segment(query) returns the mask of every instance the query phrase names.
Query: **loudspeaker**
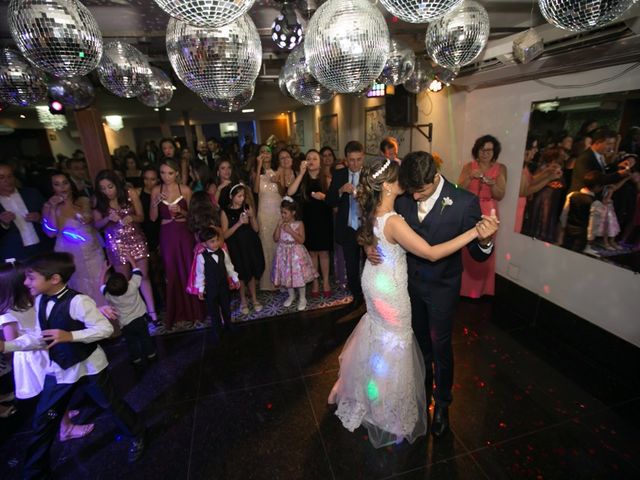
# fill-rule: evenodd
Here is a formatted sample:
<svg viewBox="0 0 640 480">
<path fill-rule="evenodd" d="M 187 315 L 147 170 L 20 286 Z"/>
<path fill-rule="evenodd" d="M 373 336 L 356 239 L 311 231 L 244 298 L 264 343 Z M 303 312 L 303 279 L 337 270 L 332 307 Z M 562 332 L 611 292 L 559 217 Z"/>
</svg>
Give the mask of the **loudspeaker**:
<svg viewBox="0 0 640 480">
<path fill-rule="evenodd" d="M 416 95 L 408 91 L 401 85 L 395 87 L 395 95 L 385 95 L 386 121 L 386 125 L 393 127 L 408 127 L 414 125 L 417 121 L 417 112 Z"/>
</svg>

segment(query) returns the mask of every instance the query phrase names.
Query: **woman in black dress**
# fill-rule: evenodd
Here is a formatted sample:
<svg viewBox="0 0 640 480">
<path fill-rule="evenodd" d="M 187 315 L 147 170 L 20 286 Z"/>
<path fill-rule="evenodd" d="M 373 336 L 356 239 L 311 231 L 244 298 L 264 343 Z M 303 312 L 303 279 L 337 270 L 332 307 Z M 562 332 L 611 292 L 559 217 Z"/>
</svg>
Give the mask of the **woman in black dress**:
<svg viewBox="0 0 640 480">
<path fill-rule="evenodd" d="M 330 252 L 333 246 L 333 226 L 332 209 L 325 202 L 326 193 L 330 182 L 327 175 L 323 173 L 319 151 L 311 149 L 307 152 L 305 160 L 301 162 L 300 171 L 293 183 L 288 187 L 288 196 L 297 195 L 303 211 L 302 217 L 305 228 L 305 245 L 311 256 L 315 269 L 321 273 L 323 292 L 323 296 L 327 297 L 331 295 L 329 276 L 330 266 Z M 318 280 L 313 281 L 311 297 L 319 297 L 319 287 Z"/>
</svg>

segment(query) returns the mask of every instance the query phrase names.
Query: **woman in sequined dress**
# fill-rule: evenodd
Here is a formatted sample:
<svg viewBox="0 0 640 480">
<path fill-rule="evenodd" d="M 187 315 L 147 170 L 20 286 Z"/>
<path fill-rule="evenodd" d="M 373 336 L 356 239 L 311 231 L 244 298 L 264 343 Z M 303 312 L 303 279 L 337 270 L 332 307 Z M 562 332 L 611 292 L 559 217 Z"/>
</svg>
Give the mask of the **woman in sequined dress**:
<svg viewBox="0 0 640 480">
<path fill-rule="evenodd" d="M 136 265 L 141 271 L 143 277 L 140 289 L 147 306 L 148 312 L 153 321 L 157 322 L 157 317 L 149 275 L 148 250 L 145 236 L 138 224 L 144 221 L 144 213 L 139 196 L 134 189 L 127 190 L 122 182 L 112 170 L 102 170 L 97 175 L 95 185 L 96 205 L 94 211 L 94 225 L 98 230 L 103 230 L 108 260 L 115 270 L 129 277 L 131 268 L 128 262 L 129 256 L 136 261 Z"/>
</svg>

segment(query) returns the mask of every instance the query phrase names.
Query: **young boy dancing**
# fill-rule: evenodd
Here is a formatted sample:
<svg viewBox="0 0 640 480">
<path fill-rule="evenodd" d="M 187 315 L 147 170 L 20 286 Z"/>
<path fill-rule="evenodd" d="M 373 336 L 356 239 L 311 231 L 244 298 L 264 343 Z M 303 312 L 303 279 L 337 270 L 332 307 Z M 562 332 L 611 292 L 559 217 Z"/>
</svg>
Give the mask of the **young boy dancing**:
<svg viewBox="0 0 640 480">
<path fill-rule="evenodd" d="M 113 327 L 102 315 L 91 298 L 68 288 L 66 284 L 75 270 L 73 256 L 67 253 L 57 252 L 38 255 L 27 266 L 25 284 L 35 299 L 36 314 L 42 336 L 33 333 L 24 335 L 10 342 L 0 342 L 0 351 L 32 350 L 45 348 L 49 350 L 50 363 L 46 369 L 44 386 L 33 418 L 33 431 L 26 452 L 24 477 L 28 479 L 49 476 L 49 451 L 63 415 L 76 388 L 82 388 L 99 406 L 110 411 L 117 426 L 132 439 L 128 455 L 129 462 L 136 462 L 144 451 L 144 426 L 132 408 L 116 395 L 107 369 L 108 363 L 105 353 L 96 342 L 109 337 L 113 331 Z"/>
</svg>

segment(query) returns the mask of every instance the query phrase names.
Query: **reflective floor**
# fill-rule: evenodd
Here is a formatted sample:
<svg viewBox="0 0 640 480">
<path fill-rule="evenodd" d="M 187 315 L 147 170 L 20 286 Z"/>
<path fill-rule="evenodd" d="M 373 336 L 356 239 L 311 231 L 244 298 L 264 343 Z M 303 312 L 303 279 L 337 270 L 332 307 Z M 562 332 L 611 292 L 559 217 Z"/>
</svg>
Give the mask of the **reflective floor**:
<svg viewBox="0 0 640 480">
<path fill-rule="evenodd" d="M 156 337 L 160 359 L 139 381 L 128 364 L 125 344 L 118 342 L 106 347 L 116 387 L 136 410 L 141 411 L 148 427 L 148 447 L 142 460 L 133 466 L 125 464 L 127 441 L 119 441 L 108 415 L 98 414 L 95 432 L 85 439 L 53 444 L 52 457 L 55 478 L 84 479 L 140 478 L 167 479 L 366 479 L 399 478 L 406 479 L 597 478 L 640 478 L 640 398 L 606 386 L 606 378 L 589 387 L 575 382 L 565 373 L 583 366 L 551 366 L 527 328 L 502 319 L 491 320 L 492 304 L 461 302 L 457 314 L 454 341 L 456 371 L 450 435 L 438 441 L 425 437 L 414 443 L 374 450 L 361 429 L 349 434 L 326 406 L 326 397 L 336 377 L 340 349 L 362 312 L 345 309 L 318 311 L 241 325 L 216 346 L 209 330 Z M 10 479 L 20 477 L 31 403 L 20 404 L 20 414 L 0 422 L 0 477 Z M 588 378 L 590 371 L 581 371 L 574 378 Z"/>
</svg>

